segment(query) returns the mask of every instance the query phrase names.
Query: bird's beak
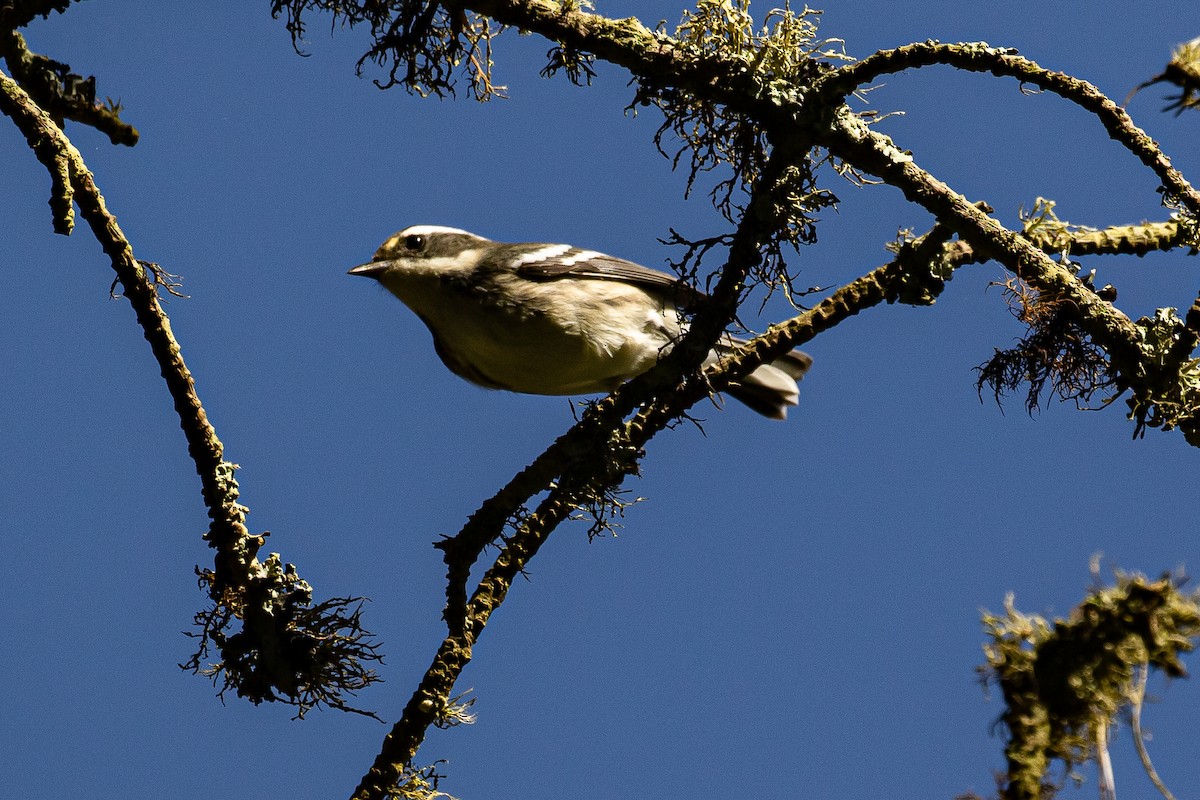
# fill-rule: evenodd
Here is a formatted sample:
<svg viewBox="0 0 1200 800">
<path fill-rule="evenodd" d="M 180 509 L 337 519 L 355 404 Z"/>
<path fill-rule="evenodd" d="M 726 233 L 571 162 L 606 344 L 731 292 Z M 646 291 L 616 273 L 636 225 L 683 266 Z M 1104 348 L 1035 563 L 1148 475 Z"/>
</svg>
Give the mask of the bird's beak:
<svg viewBox="0 0 1200 800">
<path fill-rule="evenodd" d="M 360 276 L 378 279 L 391 265 L 391 261 L 376 261 L 357 266 L 349 270 L 347 274 Z"/>
</svg>

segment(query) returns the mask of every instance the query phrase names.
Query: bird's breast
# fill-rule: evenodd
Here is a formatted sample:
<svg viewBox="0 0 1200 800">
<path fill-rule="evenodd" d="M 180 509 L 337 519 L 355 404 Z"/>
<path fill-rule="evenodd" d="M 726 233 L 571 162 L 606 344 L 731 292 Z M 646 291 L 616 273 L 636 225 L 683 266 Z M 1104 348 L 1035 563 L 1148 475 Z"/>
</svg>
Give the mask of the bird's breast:
<svg viewBox="0 0 1200 800">
<path fill-rule="evenodd" d="M 533 394 L 562 395 L 605 392 L 651 367 L 680 332 L 676 311 L 641 289 L 616 281 L 577 279 L 538 282 L 515 278 L 499 287 L 417 277 L 402 284 L 384 284 L 425 322 L 433 335 L 441 358 L 454 373 L 483 386 Z"/>
</svg>

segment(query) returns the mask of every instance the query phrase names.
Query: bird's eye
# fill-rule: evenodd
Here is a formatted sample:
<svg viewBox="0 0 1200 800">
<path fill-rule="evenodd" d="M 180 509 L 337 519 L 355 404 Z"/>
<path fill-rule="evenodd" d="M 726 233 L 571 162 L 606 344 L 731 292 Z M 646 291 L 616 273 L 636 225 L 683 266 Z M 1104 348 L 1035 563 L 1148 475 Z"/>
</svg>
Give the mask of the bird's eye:
<svg viewBox="0 0 1200 800">
<path fill-rule="evenodd" d="M 422 249 L 425 244 L 425 237 L 420 235 L 410 235 L 405 238 L 405 246 L 408 251 L 416 251 Z"/>
</svg>

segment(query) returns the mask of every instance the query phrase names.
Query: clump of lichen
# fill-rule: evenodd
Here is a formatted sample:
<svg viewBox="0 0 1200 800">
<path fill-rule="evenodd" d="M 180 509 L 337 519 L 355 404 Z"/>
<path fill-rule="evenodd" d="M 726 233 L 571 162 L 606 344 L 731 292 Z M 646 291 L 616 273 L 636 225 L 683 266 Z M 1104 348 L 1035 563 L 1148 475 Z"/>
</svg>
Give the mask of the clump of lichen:
<svg viewBox="0 0 1200 800">
<path fill-rule="evenodd" d="M 468 94 L 481 101 L 501 95 L 505 87 L 492 83 L 492 40 L 501 30 L 485 16 L 423 0 L 345 3 L 337 0 L 272 0 L 272 17 L 284 16 L 294 46 L 299 52 L 306 29 L 306 11 L 330 12 L 334 23 L 347 27 L 367 26 L 373 43 L 355 65 L 359 73 L 370 62 L 387 70 L 386 79 L 374 81 L 382 89 L 400 86 L 422 96 L 453 96 L 456 92 L 458 75 L 466 74 Z"/>
<path fill-rule="evenodd" d="M 1159 74 L 1134 88 L 1126 99 L 1126 104 L 1139 90 L 1161 82 L 1171 83 L 1180 88 L 1179 94 L 1166 97 L 1170 101 L 1163 111 L 1174 111 L 1177 117 L 1186 110 L 1200 108 L 1200 36 L 1176 47 L 1165 69 Z"/>
<path fill-rule="evenodd" d="M 710 92 L 697 93 L 677 84 L 660 84 L 651 76 L 638 76 L 637 93 L 630 107 L 653 106 L 663 112 L 664 120 L 655 137 L 655 146 L 677 166 L 684 166 L 688 173 L 687 194 L 693 190 L 701 176 L 714 176 L 709 195 L 717 210 L 730 222 L 741 216 L 751 195 L 770 198 L 772 202 L 757 204 L 763 230 L 773 230 L 772 240 L 764 244 L 765 258 L 749 272 L 751 281 L 792 294 L 792 282 L 780 245 L 795 246 L 816 241 L 816 213 L 837 203 L 835 193 L 818 185 L 814 172 L 825 154 L 799 152 L 781 169 L 771 174 L 767 165 L 777 145 L 760 115 L 723 103 Z M 816 31 L 819 12 L 806 8 L 798 12 L 786 7 L 770 11 L 760 25 L 749 12 L 750 0 L 700 0 L 694 10 L 688 11 L 670 39 L 682 53 L 694 55 L 699 71 L 708 63 L 723 63 L 722 74 L 729 74 L 729 64 L 742 83 L 738 95 L 781 107 L 798 105 L 815 79 L 829 70 L 828 60 L 847 59 L 836 40 L 819 39 Z"/>
<path fill-rule="evenodd" d="M 1106 352 L 1092 341 L 1080 324 L 1073 304 L 1067 299 L 1038 291 L 1015 276 L 998 283 L 1004 293 L 1014 316 L 1027 327 L 1027 332 L 1012 348 L 996 349 L 992 357 L 978 367 L 977 390 L 981 393 L 986 385 L 999 405 L 1005 394 L 1016 392 L 1023 385 L 1027 386 L 1025 405 L 1031 415 L 1039 407 L 1046 391 L 1064 401 L 1073 400 L 1079 408 L 1087 406 L 1097 392 L 1106 392 L 1116 386 L 1117 378 L 1111 371 Z"/>
<path fill-rule="evenodd" d="M 982 620 L 990 640 L 984 647 L 987 663 L 981 670 L 984 680 L 1001 688 L 1006 708 L 1000 719 L 1006 729 L 1008 770 L 1000 791 L 1004 800 L 1034 800 L 1051 796 L 1057 788 L 1047 776 L 1055 760 L 1064 764 L 1068 772 L 1096 757 L 1118 712 L 1133 702 L 1135 671 L 1143 667 L 1157 670 L 1172 678 L 1187 675 L 1180 655 L 1191 651 L 1200 632 L 1200 605 L 1195 594 L 1182 593 L 1179 583 L 1167 576 L 1151 582 L 1142 576 L 1118 574 L 1116 585 L 1093 590 L 1068 618 L 1050 622 L 1041 616 L 1018 613 L 1009 595 L 1002 615 L 986 613 Z"/>
<path fill-rule="evenodd" d="M 1141 335 L 1140 347 L 1147 379 L 1140 383 L 1127 403 L 1130 409 L 1129 418 L 1135 421 L 1135 436 L 1143 435 L 1147 427 L 1168 430 L 1179 427 L 1190 444 L 1200 447 L 1200 359 L 1190 357 L 1200 337 L 1193 326 L 1200 323 L 1200 309 L 1193 309 L 1186 322 L 1178 317 L 1175 308 L 1157 309 L 1154 318 L 1142 318 L 1135 323 Z"/>
<path fill-rule="evenodd" d="M 212 679 L 222 698 L 229 690 L 257 705 L 263 702 L 281 702 L 296 707 L 298 719 L 314 708 L 324 706 L 375 717 L 375 713 L 353 707 L 347 699 L 380 679 L 370 664 L 381 660 L 377 643 L 361 623 L 362 598 L 334 598 L 314 604 L 310 585 L 298 576 L 294 566 L 283 562 L 275 552 L 263 562 L 253 562 L 248 582 L 237 591 L 217 592 L 211 607 L 194 615 L 198 631 L 190 634 L 199 641 L 198 650 L 180 667 Z M 197 570 L 200 585 L 213 593 L 218 578 L 213 570 Z M 208 661 L 213 650 L 218 660 Z"/>
</svg>

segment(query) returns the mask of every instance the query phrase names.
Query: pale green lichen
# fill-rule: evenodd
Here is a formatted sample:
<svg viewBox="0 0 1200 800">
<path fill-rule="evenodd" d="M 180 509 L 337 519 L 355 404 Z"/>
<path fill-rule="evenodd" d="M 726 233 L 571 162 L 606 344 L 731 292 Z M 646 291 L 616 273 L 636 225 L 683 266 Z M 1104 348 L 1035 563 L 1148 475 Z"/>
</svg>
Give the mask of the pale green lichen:
<svg viewBox="0 0 1200 800">
<path fill-rule="evenodd" d="M 477 715 L 469 709 L 474 705 L 475 698 L 464 699 L 471 691 L 468 691 L 449 699 L 435 715 L 434 725 L 439 728 L 446 729 L 463 725 L 470 725 L 476 723 Z"/>
<path fill-rule="evenodd" d="M 1073 224 L 1058 217 L 1055 211 L 1056 201 L 1037 196 L 1031 210 L 1027 211 L 1023 205 L 1019 210 L 1018 215 L 1022 223 L 1022 231 L 1028 237 L 1037 241 L 1043 249 L 1069 254 L 1072 241 L 1078 233 L 1095 232 L 1095 228 Z"/>
<path fill-rule="evenodd" d="M 1158 428 L 1167 431 L 1180 427 L 1191 445 L 1200 446 L 1200 432 L 1197 419 L 1200 415 L 1200 359 L 1189 357 L 1197 344 L 1197 332 L 1190 329 L 1178 316 L 1175 308 L 1159 308 L 1153 318 L 1142 318 L 1135 323 L 1141 336 L 1139 344 L 1147 374 L 1127 403 L 1130 409 L 1129 418 L 1136 421 L 1135 436 L 1144 435 L 1145 428 Z"/>
<path fill-rule="evenodd" d="M 985 680 L 1002 688 L 1006 709 L 1000 718 L 1006 728 L 1008 769 L 1000 795 L 1007 800 L 1047 798 L 1058 788 L 1048 778 L 1049 769 L 1057 759 L 1071 775 L 1076 767 L 1098 756 L 1119 711 L 1135 703 L 1138 690 L 1135 678 L 1140 667 L 1153 668 L 1172 678 L 1187 674 L 1180 657 L 1193 649 L 1200 630 L 1200 604 L 1195 593 L 1184 594 L 1175 580 L 1167 577 L 1151 582 L 1142 576 L 1118 574 L 1116 585 L 1094 589 L 1067 619 L 1053 621 L 1017 612 L 1009 595 L 1002 615 L 985 613 L 982 620 L 990 641 L 983 646 L 988 663 L 980 669 Z"/>
<path fill-rule="evenodd" d="M 1186 110 L 1200 108 L 1200 36 L 1176 47 L 1172 54 L 1169 62 L 1163 72 L 1136 87 L 1126 99 L 1126 105 L 1140 89 L 1162 82 L 1174 84 L 1180 89 L 1179 94 L 1166 98 L 1170 101 L 1163 111 L 1174 111 L 1177 116 Z"/>
<path fill-rule="evenodd" d="M 763 120 L 723 103 L 716 94 L 657 84 L 653 77 L 641 75 L 633 106 L 654 105 L 664 114 L 664 121 L 655 137 L 656 146 L 677 165 L 684 164 L 688 172 L 687 193 L 692 191 L 699 177 L 712 172 L 717 178 L 709 193 L 715 207 L 730 221 L 740 216 L 753 192 L 759 200 L 755 211 L 764 230 L 773 230 L 772 240 L 764 245 L 765 258 L 751 271 L 750 280 L 791 293 L 791 277 L 780 254 L 783 243 L 792 246 L 815 241 L 816 213 L 838 202 L 834 193 L 817 185 L 811 148 L 797 126 L 795 141 L 773 141 Z M 743 96 L 781 108 L 798 108 L 815 78 L 831 69 L 825 60 L 846 58 L 833 41 L 817 38 L 818 12 L 805 8 L 796 12 L 787 7 L 770 11 L 760 25 L 751 14 L 749 0 L 700 0 L 694 10 L 686 12 L 671 41 L 682 54 L 692 56 L 701 73 L 707 64 L 719 65 L 723 83 L 739 85 Z M 767 163 L 782 144 L 797 150 L 784 159 L 789 163 L 768 176 Z M 681 144 L 670 153 L 665 146 L 669 134 Z"/>
<path fill-rule="evenodd" d="M 370 29 L 372 46 L 357 62 L 356 68 L 360 73 L 369 62 L 386 70 L 385 78 L 375 80 L 376 85 L 384 89 L 399 85 L 420 96 L 455 95 L 458 75 L 465 74 L 470 95 L 482 102 L 503 94 L 505 88 L 492 82 L 492 39 L 504 29 L 485 16 L 440 4 L 401 0 L 397 2 L 343 3 L 336 0 L 272 0 L 271 11 L 273 17 L 284 16 L 295 49 L 300 52 L 306 29 L 305 13 L 311 10 L 330 12 L 335 22 L 350 27 L 364 25 Z"/>
<path fill-rule="evenodd" d="M 405 765 L 398 784 L 388 792 L 389 796 L 397 800 L 457 800 L 457 798 L 438 789 L 440 781 L 444 776 L 438 772 L 438 767 L 447 762 L 439 760 L 430 765 L 419 767 L 409 764 Z"/>
<path fill-rule="evenodd" d="M 950 256 L 950 251 L 942 245 L 944 241 L 935 243 L 936 247 L 927 247 L 927 237 L 916 236 L 911 229 L 902 229 L 897 234 L 897 239 L 885 245 L 886 249 L 897 255 L 896 264 L 902 268 L 899 275 L 892 285 L 888 301 L 917 306 L 932 306 L 961 263 Z"/>
</svg>

